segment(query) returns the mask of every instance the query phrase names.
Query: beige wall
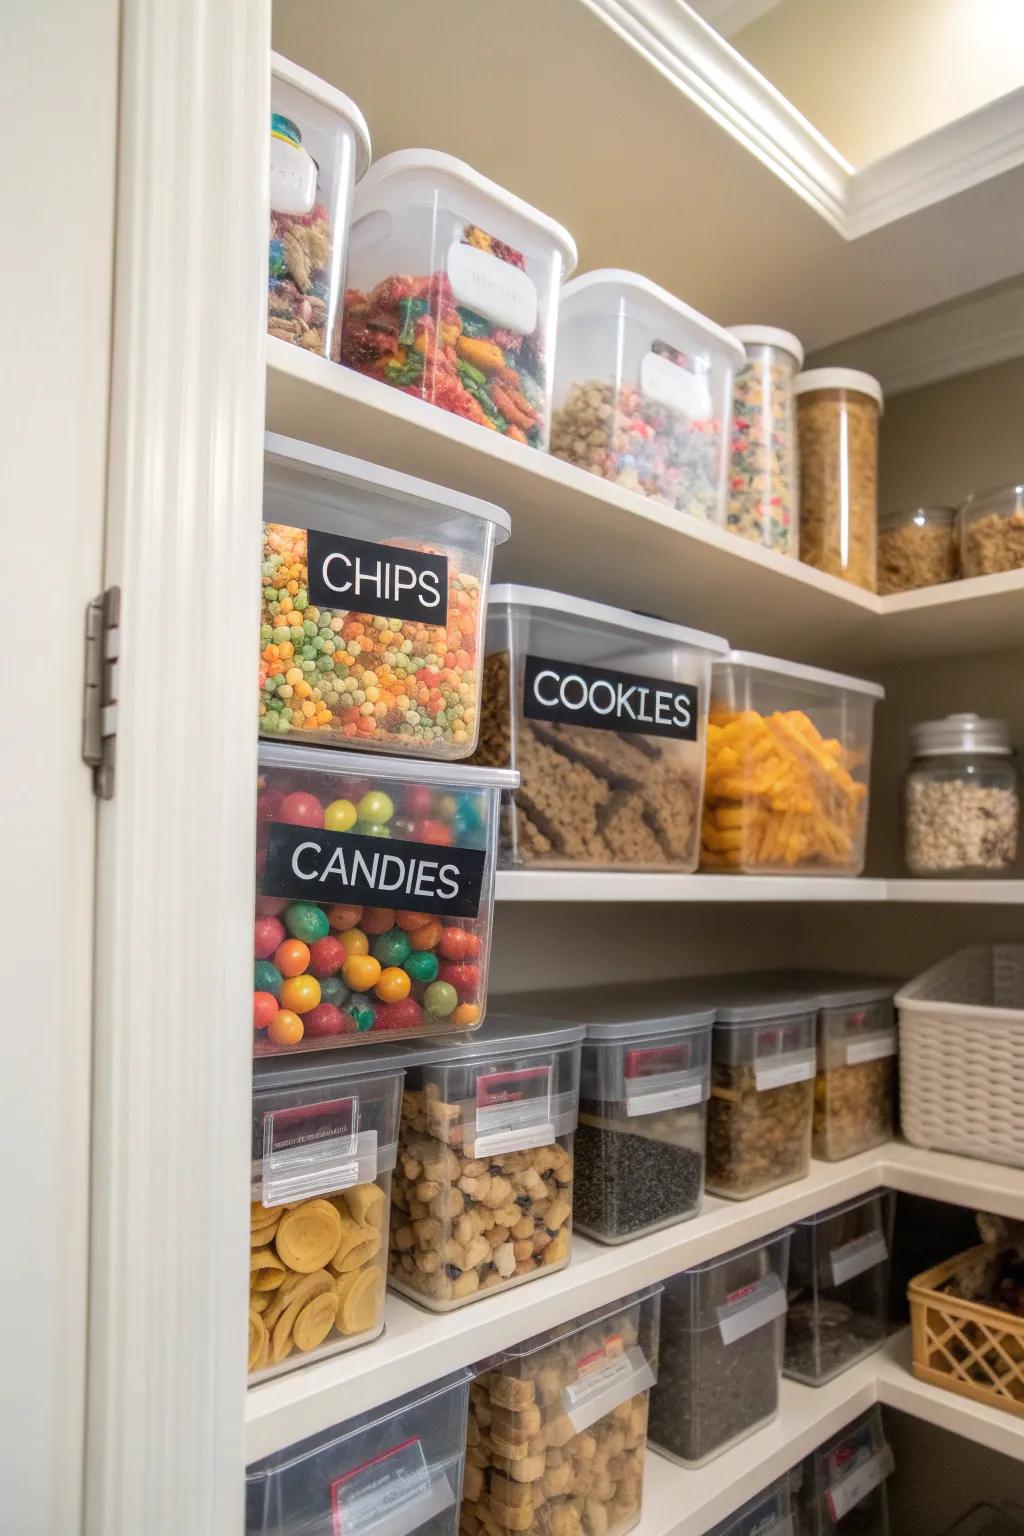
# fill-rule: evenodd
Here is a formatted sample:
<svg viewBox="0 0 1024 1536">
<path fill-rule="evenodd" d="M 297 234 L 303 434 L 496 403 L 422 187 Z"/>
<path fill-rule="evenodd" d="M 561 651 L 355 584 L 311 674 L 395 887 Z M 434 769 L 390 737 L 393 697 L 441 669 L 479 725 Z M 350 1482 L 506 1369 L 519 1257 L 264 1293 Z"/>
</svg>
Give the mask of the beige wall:
<svg viewBox="0 0 1024 1536">
<path fill-rule="evenodd" d="M 864 165 L 1024 84 L 1024 4 L 1019 0 L 784 0 L 730 40 L 855 166 Z"/>
</svg>

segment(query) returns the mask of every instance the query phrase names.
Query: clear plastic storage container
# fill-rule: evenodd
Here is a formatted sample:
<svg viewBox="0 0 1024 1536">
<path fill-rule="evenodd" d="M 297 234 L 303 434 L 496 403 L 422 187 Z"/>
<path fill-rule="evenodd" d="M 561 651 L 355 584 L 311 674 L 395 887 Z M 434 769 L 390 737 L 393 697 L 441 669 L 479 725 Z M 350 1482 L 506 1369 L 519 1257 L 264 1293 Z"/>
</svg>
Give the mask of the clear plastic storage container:
<svg viewBox="0 0 1024 1536">
<path fill-rule="evenodd" d="M 874 706 L 885 690 L 877 684 L 801 664 L 734 650 L 714 665 L 707 737 L 708 751 L 700 863 L 703 869 L 755 873 L 860 875 L 864 862 Z"/>
<path fill-rule="evenodd" d="M 794 382 L 803 361 L 803 349 L 798 339 L 789 332 L 764 325 L 731 326 L 731 333 L 745 346 L 746 362 L 736 375 L 733 405 L 727 527 L 764 547 L 795 557 L 799 554 L 799 497 Z"/>
<path fill-rule="evenodd" d="M 815 567 L 874 592 L 876 588 L 876 567 L 879 422 L 884 402 L 880 384 L 868 374 L 843 368 L 821 368 L 800 373 L 795 380 L 800 471 L 800 558 Z"/>
<path fill-rule="evenodd" d="M 964 577 L 979 576 L 1018 569 L 1024 566 L 1024 484 L 1013 484 L 969 496 L 958 511 L 961 571 Z"/>
<path fill-rule="evenodd" d="M 975 1506 L 944 1533 L 944 1536 L 1024 1536 L 1024 1506 L 1000 1500 L 996 1502 L 986 1502 Z"/>
<path fill-rule="evenodd" d="M 324 357 L 336 349 L 344 279 L 345 250 L 355 183 L 370 163 L 370 142 L 365 120 L 351 99 L 279 54 L 271 54 L 270 201 L 268 284 L 268 333 Z"/>
<path fill-rule="evenodd" d="M 714 1526 L 708 1536 L 794 1536 L 791 1509 L 790 1478 L 787 1473 L 755 1497 L 749 1500 L 735 1513 Z"/>
<path fill-rule="evenodd" d="M 486 1005 L 499 794 L 516 782 L 514 774 L 263 744 L 259 752 L 254 963 L 254 1048 L 256 1056 L 364 1043 L 372 1036 L 407 1036 L 471 1030 L 482 1021 Z"/>
<path fill-rule="evenodd" d="M 358 186 L 351 233 L 340 358 L 351 367 L 523 443 L 546 449 L 550 419 L 552 364 L 560 283 L 576 265 L 576 246 L 565 228 L 452 156 L 426 149 L 407 149 L 378 159 Z"/>
<path fill-rule="evenodd" d="M 743 350 L 734 337 L 646 278 L 627 271 L 609 269 L 588 272 L 566 284 L 560 297 L 558 349 L 551 453 L 617 484 L 719 525 L 724 519 L 729 420 L 733 376 L 744 360 Z"/>
<path fill-rule="evenodd" d="M 246 1472 L 246 1536 L 456 1536 L 465 1459 L 469 1374 L 463 1371 L 369 1411 L 252 1464 Z"/>
<path fill-rule="evenodd" d="M 652 1395 L 649 1434 L 655 1448 L 682 1465 L 699 1466 L 717 1456 L 770 1421 L 778 1412 L 785 1320 L 789 1233 L 788 1229 L 767 1240 L 751 1243 L 721 1258 L 708 1261 L 667 1280 L 662 1300 L 662 1328 L 659 1381 Z"/>
<path fill-rule="evenodd" d="M 513 1531 L 525 1536 L 621 1536 L 639 1522 L 642 1509 L 648 1396 L 657 1374 L 660 1286 L 655 1286 L 541 1335 L 486 1362 L 471 1390 L 467 1459 L 461 1526 L 462 1536 L 486 1536 Z"/>
<path fill-rule="evenodd" d="M 802 1464 L 801 1476 L 794 1480 L 794 1509 L 799 1536 L 890 1536 L 886 1482 L 894 1469 L 894 1460 L 884 1434 L 880 1408 L 874 1407 L 811 1454 Z"/>
<path fill-rule="evenodd" d="M 726 642 L 708 634 L 567 595 L 524 586 L 497 586 L 492 590 L 486 638 L 485 686 L 478 762 L 513 766 L 521 775 L 520 787 L 507 803 L 503 818 L 502 851 L 504 861 L 568 867 L 694 870 L 698 854 L 698 826 L 705 758 L 704 737 L 712 657 L 726 653 Z"/>
<path fill-rule="evenodd" d="M 889 512 L 880 516 L 878 532 L 878 593 L 885 595 L 946 583 L 956 579 L 959 573 L 959 552 L 955 509 L 950 507 L 922 507 Z"/>
<path fill-rule="evenodd" d="M 374 1339 L 382 1331 L 392 1169 L 396 1162 L 402 1069 L 349 1057 L 321 1066 L 256 1062 L 253 1089 L 250 1288 L 248 1370 L 261 1378 Z"/>
<path fill-rule="evenodd" d="M 448 760 L 469 756 L 476 746 L 486 597 L 494 548 L 509 536 L 509 518 L 503 510 L 469 496 L 315 446 L 268 433 L 265 458 L 259 686 L 260 733 L 344 747 L 401 752 Z"/>
<path fill-rule="evenodd" d="M 1019 782 L 1008 722 L 965 713 L 917 724 L 911 730 L 912 759 L 904 783 L 904 842 L 907 873 L 925 877 L 981 878 L 1002 876 L 1016 864 L 1020 810 Z"/>
<path fill-rule="evenodd" d="M 421 1045 L 399 1055 L 406 1072 L 399 1138 L 399 1166 L 394 1179 L 389 1284 L 435 1311 L 445 1311 L 560 1268 L 568 1262 L 572 1229 L 573 1141 L 578 1109 L 581 1027 L 494 1016 L 472 1039 Z"/>
<path fill-rule="evenodd" d="M 838 974 L 820 981 L 812 1152 L 815 1158 L 831 1161 L 847 1158 L 890 1140 L 893 1136 L 897 1061 L 897 1034 L 893 998 L 898 984 L 890 979 Z"/>
<path fill-rule="evenodd" d="M 896 1196 L 880 1189 L 795 1223 L 790 1246 L 789 1289 L 783 1374 L 805 1384 L 818 1387 L 883 1345 L 887 1333 L 891 1243 Z"/>
</svg>

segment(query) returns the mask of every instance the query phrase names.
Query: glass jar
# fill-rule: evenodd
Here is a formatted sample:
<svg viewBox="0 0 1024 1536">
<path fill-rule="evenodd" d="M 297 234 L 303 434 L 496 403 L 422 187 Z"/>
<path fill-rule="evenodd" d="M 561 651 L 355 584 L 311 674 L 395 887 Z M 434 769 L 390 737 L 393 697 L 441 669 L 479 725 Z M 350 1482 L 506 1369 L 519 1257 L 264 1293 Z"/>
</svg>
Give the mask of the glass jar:
<svg viewBox="0 0 1024 1536">
<path fill-rule="evenodd" d="M 734 392 L 727 525 L 734 533 L 784 554 L 797 556 L 799 521 L 796 430 L 793 384 L 803 362 L 803 349 L 797 337 L 786 331 L 759 325 L 732 326 L 731 333 L 745 346 L 747 361 L 735 377 Z"/>
<path fill-rule="evenodd" d="M 1024 484 L 1015 484 L 971 495 L 959 510 L 960 555 L 962 575 L 966 577 L 1004 572 L 1024 567 Z"/>
<path fill-rule="evenodd" d="M 904 799 L 904 840 L 906 868 L 911 875 L 929 877 L 1000 876 L 1016 862 L 1019 814 L 1019 786 L 1008 722 L 967 713 L 921 723 L 911 729 L 912 761 L 906 777 Z"/>
<path fill-rule="evenodd" d="M 803 372 L 795 379 L 800 477 L 800 557 L 805 563 L 874 592 L 876 585 L 878 427 L 883 404 L 882 390 L 877 380 L 863 372 L 839 368 L 823 368 Z"/>
<path fill-rule="evenodd" d="M 956 524 L 956 509 L 948 507 L 923 507 L 886 513 L 879 518 L 877 575 L 879 595 L 887 595 L 948 582 L 956 579 L 959 573 L 959 546 Z"/>
</svg>

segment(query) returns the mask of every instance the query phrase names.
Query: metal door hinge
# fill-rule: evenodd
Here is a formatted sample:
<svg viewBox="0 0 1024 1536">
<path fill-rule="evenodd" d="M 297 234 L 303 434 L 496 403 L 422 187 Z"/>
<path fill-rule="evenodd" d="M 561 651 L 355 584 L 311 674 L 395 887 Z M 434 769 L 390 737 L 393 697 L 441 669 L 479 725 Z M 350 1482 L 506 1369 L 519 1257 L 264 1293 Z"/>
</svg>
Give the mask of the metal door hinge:
<svg viewBox="0 0 1024 1536">
<path fill-rule="evenodd" d="M 94 791 L 100 799 L 111 799 L 114 793 L 117 716 L 117 669 L 120 641 L 121 590 L 116 585 L 90 601 L 86 609 L 85 640 L 86 646 L 83 709 L 82 753 L 84 761 L 94 769 Z"/>
</svg>

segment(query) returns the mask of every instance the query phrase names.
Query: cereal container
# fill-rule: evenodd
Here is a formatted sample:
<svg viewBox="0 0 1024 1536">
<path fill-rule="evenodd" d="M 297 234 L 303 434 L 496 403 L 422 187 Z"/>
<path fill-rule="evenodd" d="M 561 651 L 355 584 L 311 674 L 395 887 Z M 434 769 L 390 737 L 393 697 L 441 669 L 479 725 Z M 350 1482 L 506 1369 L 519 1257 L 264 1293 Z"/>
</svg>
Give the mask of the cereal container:
<svg viewBox="0 0 1024 1536">
<path fill-rule="evenodd" d="M 374 1339 L 383 1330 L 385 1274 L 392 1170 L 395 1166 L 402 1084 L 402 1068 L 347 1057 L 326 1065 L 255 1063 L 253 1093 L 250 1286 L 249 1309 L 249 1372 L 259 1379 Z"/>
<path fill-rule="evenodd" d="M 716 524 L 723 523 L 732 379 L 743 362 L 743 349 L 731 335 L 649 280 L 628 271 L 602 270 L 587 273 L 564 285 L 559 304 L 559 338 L 551 453 L 614 483 Z"/>
<path fill-rule="evenodd" d="M 727 642 L 708 634 L 605 605 L 531 587 L 501 585 L 492 590 L 486 640 L 485 691 L 478 762 L 513 766 L 521 775 L 520 790 L 505 803 L 502 828 L 502 861 L 560 867 L 694 870 L 698 854 L 698 821 L 703 780 L 705 726 L 712 657 L 726 654 Z"/>
<path fill-rule="evenodd" d="M 554 1329 L 484 1363 L 470 1393 L 467 1460 L 461 1522 L 462 1536 L 504 1536 L 505 1532 L 537 1536 L 621 1536 L 639 1522 L 642 1510 L 648 1399 L 657 1374 L 660 1286 L 655 1286 Z"/>
<path fill-rule="evenodd" d="M 546 449 L 550 422 L 551 382 L 559 286 L 576 264 L 576 246 L 564 227 L 448 154 L 411 148 L 387 155 L 375 162 L 358 187 L 351 233 L 340 360 L 348 366 L 522 443 Z"/>
<path fill-rule="evenodd" d="M 871 591 L 876 589 L 878 433 L 883 401 L 881 386 L 869 374 L 843 368 L 821 368 L 800 373 L 795 381 L 800 472 L 800 558 L 808 564 Z"/>
<path fill-rule="evenodd" d="M 912 760 L 904 782 L 904 853 L 909 875 L 927 877 L 980 878 L 1005 876 L 1017 862 L 1020 810 L 1019 782 L 1008 721 L 962 713 L 916 724 L 911 730 Z"/>
<path fill-rule="evenodd" d="M 884 697 L 884 689 L 873 683 L 808 666 L 734 650 L 714 665 L 708 731 L 708 756 L 700 860 L 702 869 L 753 873 L 795 873 L 852 876 L 863 872 L 874 703 Z"/>
<path fill-rule="evenodd" d="M 388 1283 L 435 1311 L 447 1311 L 499 1289 L 506 1289 L 565 1266 L 569 1259 L 573 1193 L 573 1136 L 577 1120 L 581 1027 L 494 1016 L 472 1039 L 420 1045 L 399 1056 L 406 1073 L 399 1137 L 399 1162 L 394 1184 Z"/>
<path fill-rule="evenodd" d="M 747 325 L 731 327 L 731 334 L 745 346 L 746 362 L 737 373 L 733 401 L 727 518 L 728 528 L 767 548 L 796 557 L 799 553 L 799 506 L 794 381 L 803 361 L 803 346 L 793 334 L 773 327 Z"/>
<path fill-rule="evenodd" d="M 246 1471 L 246 1536 L 404 1536 L 457 1536 L 465 1456 L 470 1374 L 460 1371 L 255 1462 Z"/>
<path fill-rule="evenodd" d="M 362 1044 L 369 1039 L 473 1030 L 483 1019 L 486 1002 L 499 793 L 515 783 L 514 776 L 498 772 L 263 744 L 259 753 L 256 903 L 254 938 L 254 1049 L 257 1056 Z"/>
<path fill-rule="evenodd" d="M 951 582 L 958 576 L 960 561 L 955 509 L 948 507 L 922 507 L 893 511 L 880 515 L 878 529 L 878 591 L 881 596 Z"/>
<path fill-rule="evenodd" d="M 839 974 L 821 980 L 818 998 L 817 1049 L 812 1146 L 813 1156 L 828 1161 L 842 1160 L 890 1140 L 894 1133 L 897 1038 L 893 999 L 897 984 L 889 979 Z"/>
<path fill-rule="evenodd" d="M 878 1190 L 795 1223 L 790 1247 L 789 1296 L 785 1339 L 784 1374 L 809 1386 L 820 1386 L 884 1344 L 887 1330 L 890 1269 L 889 1260 L 896 1197 L 891 1192 Z"/>
<path fill-rule="evenodd" d="M 735 1513 L 713 1528 L 708 1536 L 793 1536 L 791 1509 L 790 1476 L 786 1474 L 747 1502 Z"/>
<path fill-rule="evenodd" d="M 886 1482 L 895 1467 L 893 1455 L 885 1437 L 880 1410 L 876 1405 L 803 1460 L 800 1476 L 794 1480 L 794 1512 L 799 1536 L 890 1536 Z"/>
<path fill-rule="evenodd" d="M 469 496 L 318 447 L 270 434 L 266 438 L 262 564 L 259 721 L 261 734 L 351 748 L 370 748 L 452 761 L 470 755 L 476 746 L 485 608 L 493 550 L 509 536 L 509 518 L 503 510 Z"/>
<path fill-rule="evenodd" d="M 345 252 L 355 181 L 365 173 L 370 160 L 370 140 L 360 109 L 343 94 L 278 54 L 271 54 L 270 205 L 268 292 L 268 333 L 324 357 L 336 347 L 344 278 Z"/>
<path fill-rule="evenodd" d="M 675 1462 L 696 1467 L 716 1457 L 775 1417 L 779 1404 L 790 1232 L 786 1230 L 767 1240 L 758 1241 L 676 1275 L 666 1283 L 662 1303 L 662 1333 L 659 1381 L 652 1395 L 649 1434 L 654 1447 Z"/>
<path fill-rule="evenodd" d="M 971 577 L 1009 571 L 1024 567 L 1024 484 L 1006 486 L 970 496 L 958 511 L 962 576 Z"/>
</svg>

